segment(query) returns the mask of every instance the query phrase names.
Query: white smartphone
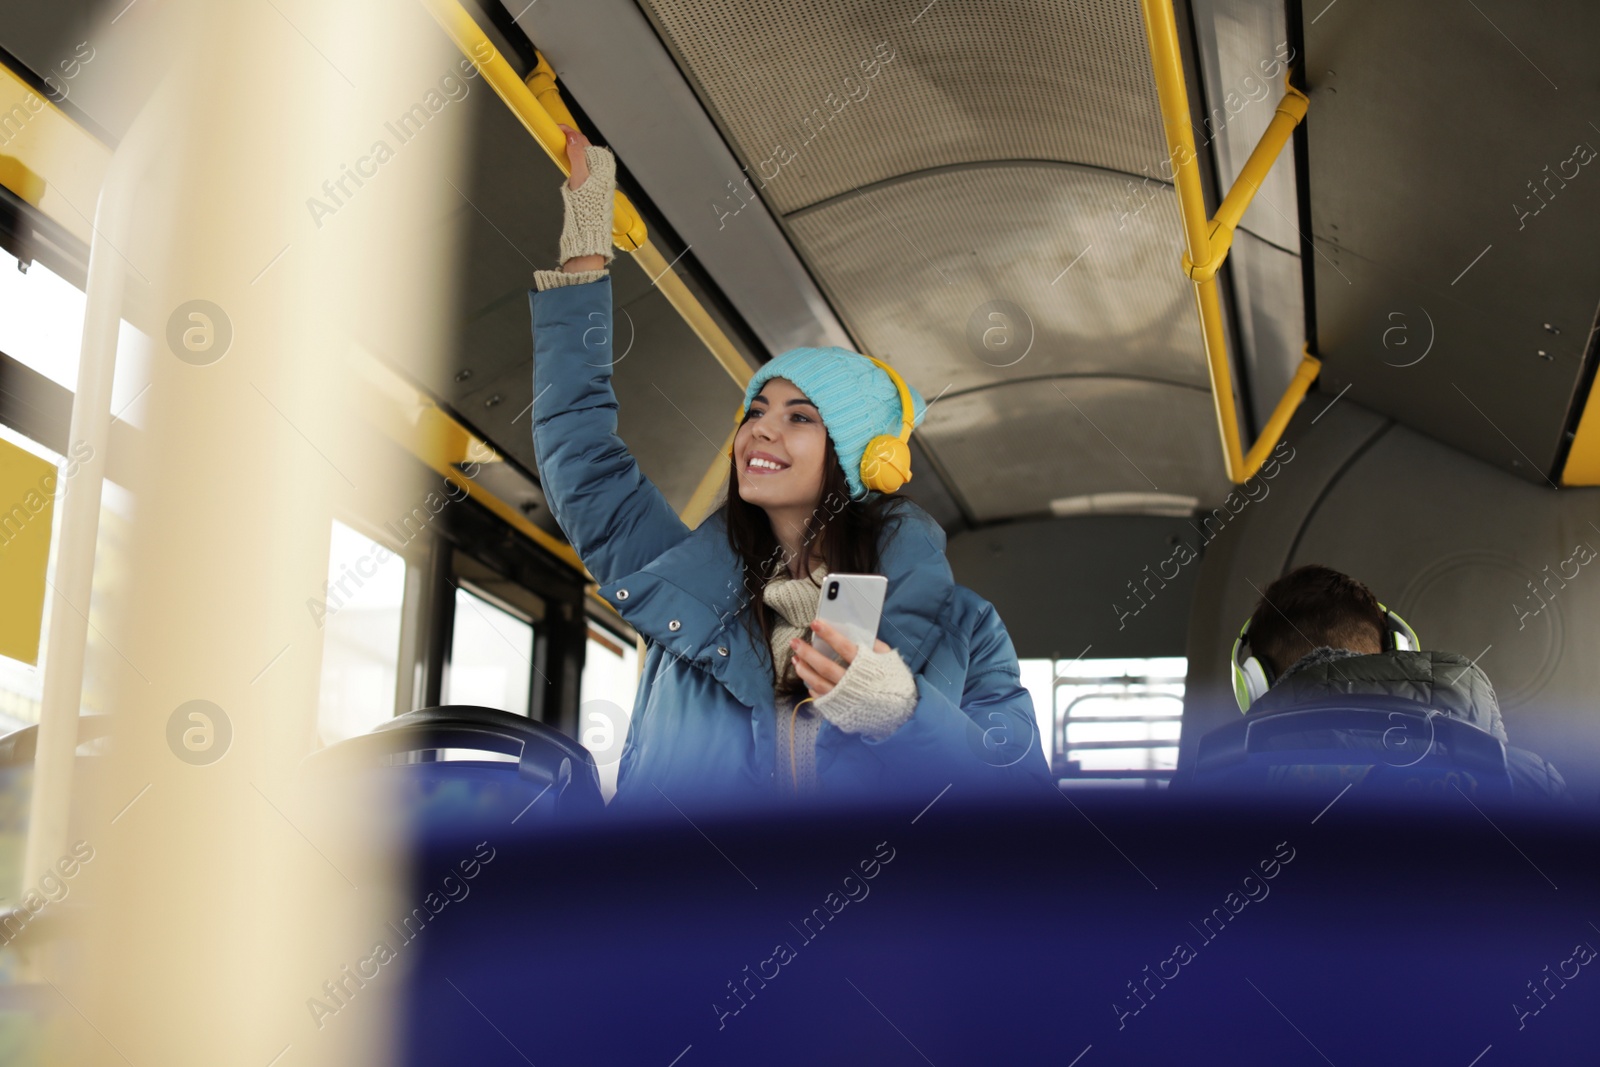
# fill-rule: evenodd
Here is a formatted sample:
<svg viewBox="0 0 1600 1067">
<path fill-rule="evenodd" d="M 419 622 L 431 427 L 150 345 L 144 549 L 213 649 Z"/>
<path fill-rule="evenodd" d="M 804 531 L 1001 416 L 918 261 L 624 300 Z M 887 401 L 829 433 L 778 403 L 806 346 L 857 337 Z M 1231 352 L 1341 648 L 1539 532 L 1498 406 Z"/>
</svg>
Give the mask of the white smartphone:
<svg viewBox="0 0 1600 1067">
<path fill-rule="evenodd" d="M 887 588 L 887 578 L 881 575 L 829 573 L 823 582 L 819 597 L 817 618 L 832 625 L 860 648 L 873 649 L 876 639 Z M 814 632 L 811 636 L 812 644 L 836 662 L 843 663 L 842 656 Z"/>
</svg>

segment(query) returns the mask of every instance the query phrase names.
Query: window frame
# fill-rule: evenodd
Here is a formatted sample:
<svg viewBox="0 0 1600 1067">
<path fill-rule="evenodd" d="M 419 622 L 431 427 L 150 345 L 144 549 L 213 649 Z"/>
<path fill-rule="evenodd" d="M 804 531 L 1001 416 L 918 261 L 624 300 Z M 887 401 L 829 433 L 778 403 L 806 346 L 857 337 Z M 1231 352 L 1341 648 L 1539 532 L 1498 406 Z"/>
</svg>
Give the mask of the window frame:
<svg viewBox="0 0 1600 1067">
<path fill-rule="evenodd" d="M 1069 726 L 1084 723 L 1152 725 L 1171 722 L 1182 724 L 1187 690 L 1187 667 L 1181 676 L 1149 672 L 1141 674 L 1064 675 L 1058 660 L 1051 681 L 1052 741 L 1051 770 L 1057 782 L 1141 782 L 1144 789 L 1160 789 L 1171 783 L 1177 768 L 1110 768 L 1082 769 L 1072 759 L 1074 752 L 1141 749 L 1151 752 L 1158 749 L 1179 749 L 1179 737 L 1068 742 Z M 1149 712 L 1142 714 L 1073 717 L 1072 708 L 1090 699 L 1176 701 L 1176 712 Z M 1063 688 L 1099 687 L 1076 695 L 1062 708 L 1061 692 Z"/>
</svg>

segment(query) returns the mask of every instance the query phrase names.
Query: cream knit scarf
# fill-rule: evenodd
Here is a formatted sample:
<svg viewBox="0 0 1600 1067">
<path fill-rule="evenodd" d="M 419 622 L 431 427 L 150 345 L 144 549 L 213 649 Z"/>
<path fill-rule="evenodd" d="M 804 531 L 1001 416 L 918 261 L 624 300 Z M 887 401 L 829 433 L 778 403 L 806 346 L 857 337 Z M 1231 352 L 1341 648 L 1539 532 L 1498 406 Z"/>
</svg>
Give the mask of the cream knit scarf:
<svg viewBox="0 0 1600 1067">
<path fill-rule="evenodd" d="M 794 680 L 790 642 L 794 638 L 807 639 L 818 607 L 821 582 L 827 573 L 826 564 L 818 564 L 809 577 L 795 578 L 782 576 L 771 579 L 763 590 L 763 601 L 772 611 L 770 643 L 776 679 Z M 821 718 L 808 704 L 796 711 L 788 697 L 776 701 L 777 769 L 779 780 L 786 790 L 815 788 L 815 744 Z M 794 730 L 792 753 L 790 741 L 791 724 Z"/>
<path fill-rule="evenodd" d="M 773 613 L 770 641 L 776 679 L 793 680 L 789 642 L 795 638 L 807 638 L 818 607 L 821 581 L 827 574 L 827 566 L 818 564 L 809 577 L 796 578 L 780 577 L 771 579 L 763 590 L 763 601 Z"/>
</svg>

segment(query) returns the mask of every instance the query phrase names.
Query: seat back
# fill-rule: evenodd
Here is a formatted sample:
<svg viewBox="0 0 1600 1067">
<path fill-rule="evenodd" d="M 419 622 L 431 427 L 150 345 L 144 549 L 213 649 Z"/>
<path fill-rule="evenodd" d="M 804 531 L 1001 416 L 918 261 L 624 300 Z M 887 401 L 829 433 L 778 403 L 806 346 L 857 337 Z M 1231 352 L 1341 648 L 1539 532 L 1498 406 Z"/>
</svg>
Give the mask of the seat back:
<svg viewBox="0 0 1600 1067">
<path fill-rule="evenodd" d="M 394 718 L 367 734 L 351 738 L 311 754 L 305 764 L 314 773 L 365 771 L 401 792 L 399 800 L 424 822 L 434 823 L 509 810 L 519 823 L 525 814 L 535 821 L 600 811 L 604 807 L 597 770 L 591 754 L 582 745 L 546 724 L 499 710 L 467 705 L 452 705 L 417 710 Z M 426 757 L 445 749 L 487 752 L 517 757 L 516 762 L 430 759 Z"/>
<path fill-rule="evenodd" d="M 1454 787 L 1467 794 L 1505 794 L 1511 790 L 1505 744 L 1487 732 L 1437 709 L 1401 698 L 1345 697 L 1252 716 L 1210 732 L 1201 739 L 1189 784 L 1202 787 L 1283 789 L 1356 783 L 1366 790 L 1442 794 Z"/>
</svg>

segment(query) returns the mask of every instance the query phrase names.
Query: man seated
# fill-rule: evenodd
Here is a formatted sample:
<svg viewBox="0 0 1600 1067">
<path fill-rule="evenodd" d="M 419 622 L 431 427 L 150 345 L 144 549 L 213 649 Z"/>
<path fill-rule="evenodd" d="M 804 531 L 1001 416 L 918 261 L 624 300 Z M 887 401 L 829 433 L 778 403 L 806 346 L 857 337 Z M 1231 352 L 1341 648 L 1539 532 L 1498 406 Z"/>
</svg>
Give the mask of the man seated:
<svg viewBox="0 0 1600 1067">
<path fill-rule="evenodd" d="M 1239 696 L 1246 715 L 1285 710 L 1315 701 L 1352 695 L 1368 695 L 1403 698 L 1467 722 L 1507 744 L 1507 765 L 1514 795 L 1566 799 L 1566 785 L 1558 770 L 1536 754 L 1510 746 L 1493 686 L 1481 668 L 1460 654 L 1418 649 L 1415 634 L 1358 580 L 1322 565 L 1305 565 L 1279 578 L 1266 589 L 1235 649 L 1235 670 L 1240 676 Z"/>
</svg>

